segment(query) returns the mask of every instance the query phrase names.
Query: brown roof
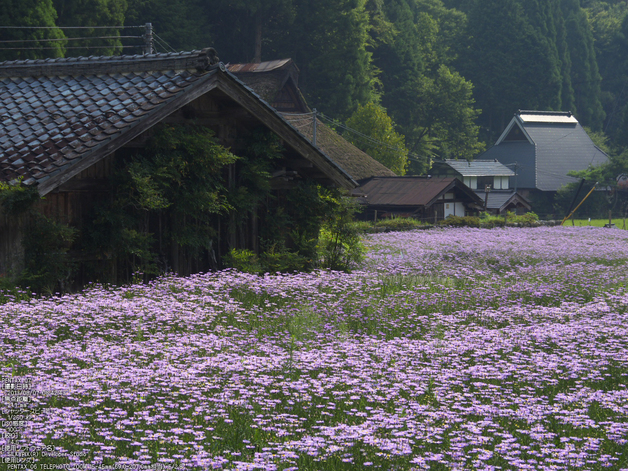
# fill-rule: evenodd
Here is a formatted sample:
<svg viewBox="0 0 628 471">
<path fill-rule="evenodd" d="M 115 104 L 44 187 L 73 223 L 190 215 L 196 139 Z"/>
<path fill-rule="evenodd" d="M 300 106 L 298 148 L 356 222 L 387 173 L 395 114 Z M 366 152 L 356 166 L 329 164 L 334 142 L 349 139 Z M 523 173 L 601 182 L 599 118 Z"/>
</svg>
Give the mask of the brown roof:
<svg viewBox="0 0 628 471">
<path fill-rule="evenodd" d="M 316 146 L 320 148 L 323 152 L 350 174 L 354 180 L 359 181 L 374 177 L 384 177 L 397 176 L 394 172 L 362 151 L 317 119 L 316 138 Z M 308 114 L 296 114 L 282 113 L 285 119 L 302 133 L 308 140 L 313 141 L 314 125 L 313 116 Z"/>
<path fill-rule="evenodd" d="M 300 135 L 273 110 L 225 69 L 223 64 L 215 62 L 215 56 L 204 51 L 136 56 L 100 57 L 15 61 L 0 63 L 0 181 L 11 181 L 21 177 L 26 184 L 37 184 L 42 195 L 122 146 L 172 113 L 208 91 L 218 88 L 228 95 L 239 95 L 233 99 L 242 104 L 280 136 L 298 148 L 338 185 L 353 188 L 356 184 L 345 171 Z"/>
<path fill-rule="evenodd" d="M 465 194 L 472 202 L 481 203 L 480 199 L 465 185 L 456 178 L 406 176 L 398 177 L 382 177 L 374 178 L 365 183 L 355 190 L 353 194 L 363 194 L 368 204 L 378 206 L 405 206 L 412 207 L 421 206 L 428 207 L 435 202 L 439 196 L 455 188 Z"/>
</svg>

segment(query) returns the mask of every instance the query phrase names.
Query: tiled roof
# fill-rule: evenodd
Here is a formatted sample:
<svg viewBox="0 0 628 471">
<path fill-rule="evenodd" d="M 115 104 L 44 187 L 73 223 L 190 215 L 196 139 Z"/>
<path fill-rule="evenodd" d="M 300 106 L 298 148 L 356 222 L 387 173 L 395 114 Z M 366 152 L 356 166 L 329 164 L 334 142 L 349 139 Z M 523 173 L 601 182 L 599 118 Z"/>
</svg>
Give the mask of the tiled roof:
<svg viewBox="0 0 628 471">
<path fill-rule="evenodd" d="M 461 160 L 446 160 L 439 164 L 448 166 L 450 167 L 463 176 L 515 176 L 515 172 L 496 160 L 475 160 L 471 161 Z M 433 164 L 436 165 L 437 161 Z"/>
<path fill-rule="evenodd" d="M 394 172 L 362 151 L 317 119 L 317 127 L 316 146 L 334 161 L 338 163 L 356 181 L 364 180 L 373 177 L 397 176 Z M 312 141 L 314 132 L 313 117 L 308 115 L 296 114 L 282 113 L 285 119 L 293 124 L 308 140 Z"/>
<path fill-rule="evenodd" d="M 26 184 L 41 183 L 58 174 L 74 164 L 93 149 L 105 146 L 116 136 L 133 127 L 145 117 L 182 94 L 200 79 L 210 75 L 203 69 L 210 68 L 210 60 L 204 52 L 197 51 L 193 53 L 54 59 L 4 62 L 0 64 L 0 180 L 11 181 L 21 177 Z"/>
<path fill-rule="evenodd" d="M 418 177 L 410 176 L 398 177 L 383 177 L 373 178 L 356 189 L 353 193 L 365 195 L 368 204 L 376 206 L 406 206 L 411 207 L 431 205 L 441 194 L 456 188 L 460 190 L 468 196 L 471 201 L 480 203 L 479 198 L 465 185 L 457 179 L 452 177 L 441 178 L 437 177 Z"/>
<path fill-rule="evenodd" d="M 124 129 L 132 126 L 139 120 L 195 83 L 202 75 L 186 71 L 176 72 L 171 70 L 166 72 L 142 72 L 122 74 L 83 75 L 75 77 L 28 77 L 4 78 L 0 80 L 0 179 L 7 181 L 22 177 L 27 184 L 41 181 L 60 172 L 90 149 L 103 144 Z"/>
</svg>

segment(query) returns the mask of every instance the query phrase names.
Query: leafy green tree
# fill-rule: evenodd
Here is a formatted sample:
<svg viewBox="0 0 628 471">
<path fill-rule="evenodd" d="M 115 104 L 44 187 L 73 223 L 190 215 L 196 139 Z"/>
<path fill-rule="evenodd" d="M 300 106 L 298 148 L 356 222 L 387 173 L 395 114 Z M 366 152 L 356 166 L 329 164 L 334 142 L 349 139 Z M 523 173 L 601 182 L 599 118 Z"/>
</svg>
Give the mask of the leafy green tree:
<svg viewBox="0 0 628 471">
<path fill-rule="evenodd" d="M 124 24 L 127 5 L 126 0 L 52 0 L 58 15 L 57 24 L 61 26 L 88 26 L 92 27 L 99 26 L 119 26 Z M 90 38 L 79 41 L 68 41 L 67 52 L 69 56 L 110 55 L 122 52 L 122 40 L 114 38 L 120 35 L 120 29 L 116 28 L 106 29 L 99 28 L 86 30 L 82 29 L 70 35 L 73 37 Z M 98 37 L 115 37 L 110 39 L 98 39 Z M 136 30 L 132 35 L 141 35 Z"/>
<path fill-rule="evenodd" d="M 368 138 L 349 132 L 344 133 L 344 137 L 365 152 L 399 175 L 405 175 L 408 159 L 408 151 L 405 146 L 405 140 L 403 136 L 395 131 L 393 122 L 382 106 L 374 103 L 369 103 L 364 106 L 360 106 L 346 122 L 347 126 L 358 131 Z"/>
<path fill-rule="evenodd" d="M 383 90 L 382 102 L 404 135 L 410 152 L 420 156 L 419 160 L 411 160 L 408 172 L 415 174 L 423 173 L 430 167 L 430 160 L 434 155 L 446 158 L 469 158 L 483 148 L 478 141 L 478 128 L 474 122 L 478 114 L 474 107 L 472 85 L 452 69 L 450 64 L 457 53 L 452 47 L 457 41 L 456 25 L 463 25 L 465 20 L 461 13 L 448 11 L 439 0 L 425 0 L 410 2 L 403 0 L 394 0 L 384 5 L 388 20 L 394 25 L 396 32 L 393 43 L 379 45 L 374 54 L 375 65 L 382 70 L 381 79 Z"/>
<path fill-rule="evenodd" d="M 0 61 L 46 58 L 53 57 L 62 57 L 65 51 L 65 41 L 42 41 L 46 40 L 61 40 L 65 37 L 62 31 L 54 26 L 57 16 L 52 0 L 4 0 L 0 12 L 0 26 L 25 27 L 18 29 L 2 29 L 2 41 L 18 41 L 14 43 L 4 43 L 4 50 L 0 50 Z M 29 27 L 47 27 L 52 29 L 29 29 Z"/>
</svg>

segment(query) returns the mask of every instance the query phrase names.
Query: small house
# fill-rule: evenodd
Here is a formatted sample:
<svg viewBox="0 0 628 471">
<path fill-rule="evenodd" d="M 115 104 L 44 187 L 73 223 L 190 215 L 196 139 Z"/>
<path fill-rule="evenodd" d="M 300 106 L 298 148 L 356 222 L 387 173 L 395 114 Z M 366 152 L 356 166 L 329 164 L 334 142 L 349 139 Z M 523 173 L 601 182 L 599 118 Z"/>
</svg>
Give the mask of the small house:
<svg viewBox="0 0 628 471">
<path fill-rule="evenodd" d="M 485 210 L 495 214 L 502 214 L 509 211 L 521 214 L 531 210 L 530 202 L 516 190 L 517 176 L 512 169 L 495 160 L 475 160 L 471 161 L 461 160 L 445 160 L 434 162 L 430 173 L 435 176 L 453 176 L 462 181 L 482 199 Z"/>
<path fill-rule="evenodd" d="M 353 191 L 353 195 L 357 197 L 365 209 L 363 217 L 368 220 L 376 220 L 380 218 L 397 217 L 411 217 L 422 221 L 435 223 L 450 216 L 463 216 L 475 214 L 482 209 L 482 200 L 458 178 L 450 177 L 393 176 L 395 177 L 377 177 L 370 179 Z"/>
</svg>

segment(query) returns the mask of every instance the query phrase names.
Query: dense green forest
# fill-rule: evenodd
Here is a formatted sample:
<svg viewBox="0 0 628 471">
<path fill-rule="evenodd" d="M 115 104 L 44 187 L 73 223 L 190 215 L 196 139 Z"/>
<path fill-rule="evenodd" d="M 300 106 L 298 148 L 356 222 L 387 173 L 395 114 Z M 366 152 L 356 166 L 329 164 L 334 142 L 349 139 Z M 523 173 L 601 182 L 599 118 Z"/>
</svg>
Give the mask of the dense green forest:
<svg viewBox="0 0 628 471">
<path fill-rule="evenodd" d="M 626 159 L 628 144 L 628 0 L 67 0 L 4 0 L 0 18 L 0 60 L 103 54 L 141 54 L 143 28 L 136 27 L 152 22 L 157 52 L 215 47 L 222 61 L 235 63 L 292 57 L 300 69 L 300 85 L 310 105 L 336 119 L 367 131 L 369 123 L 382 122 L 400 136 L 396 141 L 403 156 L 394 162 L 409 162 L 397 172 L 424 173 L 432 158 L 471 158 L 493 143 L 517 109 L 571 110 L 595 138 L 622 161 Z M 88 26 L 94 29 L 69 29 L 70 26 Z"/>
</svg>

